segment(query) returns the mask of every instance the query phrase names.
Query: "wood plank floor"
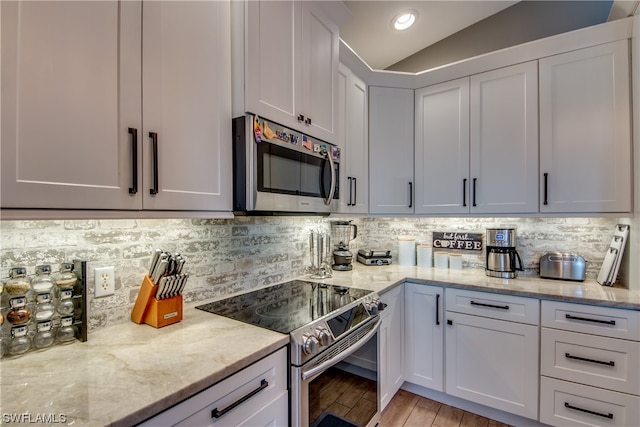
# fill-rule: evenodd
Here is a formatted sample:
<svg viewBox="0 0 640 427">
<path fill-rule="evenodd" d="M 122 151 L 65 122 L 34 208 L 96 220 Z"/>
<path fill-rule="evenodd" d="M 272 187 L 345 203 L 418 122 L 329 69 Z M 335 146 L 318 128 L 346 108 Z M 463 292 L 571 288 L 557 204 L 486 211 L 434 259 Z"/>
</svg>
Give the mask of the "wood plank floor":
<svg viewBox="0 0 640 427">
<path fill-rule="evenodd" d="M 399 390 L 382 413 L 379 427 L 508 427 L 507 425 L 481 416 L 416 395 L 404 390 Z"/>
</svg>

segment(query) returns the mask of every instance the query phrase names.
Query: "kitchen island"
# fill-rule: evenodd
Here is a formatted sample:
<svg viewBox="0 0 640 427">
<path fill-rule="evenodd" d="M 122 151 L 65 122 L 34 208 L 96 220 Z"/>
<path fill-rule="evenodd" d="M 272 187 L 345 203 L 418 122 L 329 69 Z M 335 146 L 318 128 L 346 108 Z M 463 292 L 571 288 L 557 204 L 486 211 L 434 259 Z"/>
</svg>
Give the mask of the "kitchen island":
<svg viewBox="0 0 640 427">
<path fill-rule="evenodd" d="M 9 424 L 23 416 L 22 422 L 40 417 L 50 417 L 46 424 L 101 425 L 132 425 L 147 419 L 222 380 L 288 344 L 288 336 L 197 310 L 195 306 L 204 303 L 200 301 L 185 305 L 183 321 L 160 329 L 130 323 L 113 326 L 90 334 L 87 342 L 55 347 L 41 352 L 31 352 L 20 358 L 4 358 L 0 364 L 0 410 L 3 424 Z M 488 278 L 482 269 L 447 270 L 397 266 L 365 266 L 356 264 L 351 272 L 334 272 L 332 277 L 322 282 L 383 292 L 407 281 L 551 300 L 640 310 L 640 294 L 620 287 L 603 287 L 593 280 L 575 282 L 541 279 L 536 276 L 521 276 L 515 279 Z"/>
</svg>

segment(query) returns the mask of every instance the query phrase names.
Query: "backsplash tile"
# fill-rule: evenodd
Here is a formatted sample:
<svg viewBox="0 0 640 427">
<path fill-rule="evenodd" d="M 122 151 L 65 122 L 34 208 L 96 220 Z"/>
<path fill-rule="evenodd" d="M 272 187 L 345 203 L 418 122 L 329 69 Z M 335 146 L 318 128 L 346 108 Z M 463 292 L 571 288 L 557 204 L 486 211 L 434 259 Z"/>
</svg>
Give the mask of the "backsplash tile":
<svg viewBox="0 0 640 427">
<path fill-rule="evenodd" d="M 74 259 L 88 260 L 89 332 L 110 325 L 130 321 L 130 313 L 143 277 L 148 270 L 151 252 L 157 248 L 182 253 L 187 260 L 186 270 L 191 275 L 185 293 L 185 301 L 199 301 L 290 279 L 303 274 L 308 262 L 309 232 L 318 227 L 328 231 L 330 220 L 339 218 L 285 217 L 239 217 L 229 220 L 177 219 L 78 220 L 58 221 L 0 221 L 0 278 L 5 278 L 12 266 L 25 266 L 32 275 L 36 265 L 51 264 L 55 271 L 61 262 Z M 588 262 L 588 278 L 597 275 L 617 222 L 616 218 L 340 218 L 353 221 L 358 227 L 358 236 L 352 243 L 353 253 L 359 248 L 388 248 L 397 259 L 397 237 L 402 236 L 415 237 L 418 243 L 430 243 L 434 231 L 464 231 L 484 234 L 486 227 L 514 227 L 517 231 L 517 248 L 529 273 L 536 273 L 539 256 L 549 250 L 573 251 L 582 254 Z M 97 299 L 93 298 L 93 268 L 114 265 L 116 273 L 116 292 L 113 296 Z M 484 267 L 483 253 L 461 251 L 465 267 Z"/>
</svg>

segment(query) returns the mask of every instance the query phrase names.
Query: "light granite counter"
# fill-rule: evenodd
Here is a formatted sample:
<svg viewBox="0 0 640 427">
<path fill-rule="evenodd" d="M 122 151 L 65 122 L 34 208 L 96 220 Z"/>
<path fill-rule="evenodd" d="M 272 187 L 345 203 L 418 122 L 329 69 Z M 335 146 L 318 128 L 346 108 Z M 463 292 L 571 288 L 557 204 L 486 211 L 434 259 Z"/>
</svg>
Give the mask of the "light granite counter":
<svg viewBox="0 0 640 427">
<path fill-rule="evenodd" d="M 131 323 L 114 326 L 90 334 L 88 342 L 56 347 L 40 352 L 31 352 L 20 358 L 3 358 L 0 365 L 0 423 L 10 425 L 9 417 L 24 414 L 23 422 L 46 416 L 61 424 L 80 426 L 131 425 L 144 420 L 221 380 L 287 344 L 288 336 L 200 311 L 193 307 L 203 303 L 185 305 L 183 321 L 160 329 Z M 529 276 L 521 276 L 515 279 L 488 278 L 482 269 L 443 270 L 393 265 L 382 267 L 356 264 L 351 272 L 334 272 L 332 278 L 318 281 L 382 292 L 407 281 L 442 285 L 548 299 L 640 310 L 640 294 L 618 287 L 603 287 L 594 281 L 576 282 L 550 280 Z"/>
<path fill-rule="evenodd" d="M 158 329 L 145 325 L 130 323 L 106 328 L 90 335 L 87 342 L 53 347 L 47 350 L 31 352 L 17 358 L 2 358 L 0 365 L 0 424 L 14 425 L 9 422 L 11 416 L 27 415 L 20 424 L 31 423 L 39 417 L 55 415 L 57 422 L 42 423 L 48 425 L 98 426 L 103 425 L 129 426 L 148 418 L 219 381 L 289 343 L 289 336 L 213 315 L 186 305 L 182 322 Z"/>
</svg>

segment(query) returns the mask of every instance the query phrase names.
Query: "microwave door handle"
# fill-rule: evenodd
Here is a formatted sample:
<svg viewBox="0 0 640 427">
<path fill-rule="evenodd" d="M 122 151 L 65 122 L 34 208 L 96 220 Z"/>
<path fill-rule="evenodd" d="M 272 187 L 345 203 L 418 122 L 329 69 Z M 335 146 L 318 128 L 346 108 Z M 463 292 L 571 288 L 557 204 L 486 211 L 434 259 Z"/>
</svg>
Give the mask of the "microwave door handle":
<svg viewBox="0 0 640 427">
<path fill-rule="evenodd" d="M 335 191 L 335 185 L 336 175 L 334 166 L 334 162 L 331 154 L 329 150 L 325 150 L 325 153 L 329 161 L 331 172 L 331 182 L 330 191 L 328 196 L 324 201 L 325 205 L 330 205 L 334 195 Z"/>
</svg>

